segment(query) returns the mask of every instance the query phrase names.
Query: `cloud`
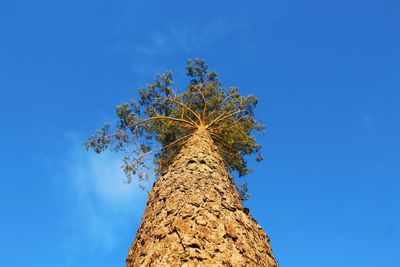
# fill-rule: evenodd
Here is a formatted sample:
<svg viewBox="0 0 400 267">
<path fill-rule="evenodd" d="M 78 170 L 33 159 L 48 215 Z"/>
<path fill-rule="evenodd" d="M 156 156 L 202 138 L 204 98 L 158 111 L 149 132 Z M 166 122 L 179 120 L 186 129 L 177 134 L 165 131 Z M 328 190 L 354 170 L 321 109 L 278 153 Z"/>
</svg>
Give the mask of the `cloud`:
<svg viewBox="0 0 400 267">
<path fill-rule="evenodd" d="M 183 51 L 188 53 L 189 52 L 209 46 L 219 41 L 232 32 L 240 27 L 240 24 L 230 23 L 225 19 L 217 18 L 207 23 L 198 26 L 192 25 L 193 26 L 183 25 L 174 25 L 162 30 L 158 30 L 150 31 L 144 39 L 145 41 L 136 45 L 135 50 L 136 54 L 147 56 L 153 56 L 166 55 Z"/>
<path fill-rule="evenodd" d="M 97 154 L 85 151 L 80 138 L 73 137 L 70 142 L 72 148 L 64 164 L 64 179 L 63 183 L 67 206 L 65 226 L 68 230 L 65 242 L 70 254 L 79 253 L 83 248 L 102 253 L 110 253 L 129 235 L 133 235 L 136 229 L 132 229 L 133 225 L 138 226 L 142 217 L 147 197 L 147 193 L 138 188 L 138 183 L 127 184 L 123 183 L 126 179 L 120 166 L 122 161 L 118 155 L 106 151 L 101 154 Z"/>
<path fill-rule="evenodd" d="M 132 62 L 131 67 L 132 71 L 136 77 L 140 77 L 147 82 L 149 78 L 151 79 L 154 74 L 162 72 L 172 67 L 165 63 L 177 56 L 187 59 L 186 57 L 201 56 L 206 49 L 219 44 L 221 40 L 244 26 L 239 22 L 231 22 L 223 18 L 217 18 L 201 25 L 188 25 L 182 24 L 165 26 L 148 31 L 142 35 L 139 40 L 123 42 L 123 44 L 118 45 L 119 51 L 128 54 L 131 58 Z M 142 86 L 143 84 L 137 82 L 137 86 Z"/>
</svg>

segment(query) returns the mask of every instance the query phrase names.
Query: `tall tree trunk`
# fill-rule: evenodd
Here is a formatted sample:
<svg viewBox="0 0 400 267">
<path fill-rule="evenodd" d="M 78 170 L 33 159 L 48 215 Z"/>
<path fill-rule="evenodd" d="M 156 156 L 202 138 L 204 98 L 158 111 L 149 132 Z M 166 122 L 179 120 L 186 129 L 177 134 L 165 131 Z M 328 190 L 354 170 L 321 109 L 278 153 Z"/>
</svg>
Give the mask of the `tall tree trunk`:
<svg viewBox="0 0 400 267">
<path fill-rule="evenodd" d="M 186 143 L 167 172 L 157 180 L 150 195 L 142 222 L 128 256 L 126 267 L 147 266 L 261 266 L 274 267 L 278 266 L 272 251 L 268 236 L 259 224 L 243 209 L 240 197 L 227 172 L 223 161 L 207 130 L 198 130 Z"/>
</svg>

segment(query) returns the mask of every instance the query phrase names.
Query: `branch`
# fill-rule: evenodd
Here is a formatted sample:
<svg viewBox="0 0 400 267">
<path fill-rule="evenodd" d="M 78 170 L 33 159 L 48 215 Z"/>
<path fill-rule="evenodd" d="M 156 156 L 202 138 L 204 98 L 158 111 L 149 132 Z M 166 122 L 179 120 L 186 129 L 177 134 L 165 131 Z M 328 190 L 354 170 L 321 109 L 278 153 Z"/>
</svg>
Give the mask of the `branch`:
<svg viewBox="0 0 400 267">
<path fill-rule="evenodd" d="M 142 160 L 143 159 L 149 155 L 156 152 L 160 151 L 166 148 L 174 145 L 188 137 L 192 135 L 194 133 L 190 133 L 190 134 L 184 136 L 164 146 L 158 149 L 152 150 L 138 156 L 138 160 Z"/>
<path fill-rule="evenodd" d="M 160 119 L 161 120 L 169 120 L 182 122 L 189 125 L 193 128 L 197 128 L 197 125 L 191 122 L 184 119 L 181 119 L 167 116 L 159 115 L 154 116 L 156 117 L 151 117 L 134 123 L 129 125 L 128 125 L 122 129 L 120 129 L 114 133 L 108 135 L 104 137 L 106 138 L 110 138 L 124 131 L 129 128 L 135 127 L 139 125 L 148 121 Z"/>
<path fill-rule="evenodd" d="M 225 100 L 224 98 L 223 100 L 219 106 L 220 107 L 231 97 L 238 94 L 239 93 L 235 92 L 230 94 L 226 97 L 225 96 Z"/>
<path fill-rule="evenodd" d="M 211 131 L 215 131 L 215 132 L 219 131 L 228 127 L 234 126 L 238 123 L 237 122 L 244 118 L 250 117 L 246 115 L 244 116 L 242 116 L 237 119 L 232 123 L 224 125 L 222 125 L 219 127 L 213 128 L 209 130 Z"/>
<path fill-rule="evenodd" d="M 189 125 L 193 128 L 197 128 L 199 126 L 191 122 L 184 119 L 181 119 L 173 117 L 168 116 L 158 115 L 159 116 L 152 118 L 148 118 L 151 119 L 163 119 L 168 120 L 177 121 L 185 123 Z"/>
<path fill-rule="evenodd" d="M 196 122 L 195 122 L 188 116 L 186 116 L 187 119 L 192 122 L 192 123 L 197 125 Z"/>
<path fill-rule="evenodd" d="M 190 136 L 194 133 L 193 132 L 180 138 L 176 140 L 171 143 L 168 144 L 161 148 L 162 149 L 164 149 L 177 143 Z"/>
<path fill-rule="evenodd" d="M 227 149 L 233 151 L 232 152 L 228 152 L 229 151 L 223 150 L 223 151 L 233 156 L 237 156 L 241 154 L 240 151 L 239 151 L 233 147 L 230 146 L 230 144 L 227 144 L 224 139 L 223 139 L 216 134 L 212 133 L 210 134 L 215 137 L 217 140 L 216 141 L 221 144 L 221 146 L 225 147 Z M 220 149 L 222 149 L 221 147 Z"/>
<path fill-rule="evenodd" d="M 200 87 L 199 89 L 200 84 L 198 85 L 194 85 L 193 87 L 198 91 L 201 96 L 204 103 L 203 110 L 203 118 L 205 118 L 205 114 L 207 107 L 207 102 L 203 93 L 202 94 Z"/>
<path fill-rule="evenodd" d="M 245 140 L 235 141 L 230 140 L 229 142 L 225 142 L 226 144 L 233 145 L 245 145 L 249 144 L 249 142 Z M 215 136 L 220 138 L 220 140 L 224 140 L 221 134 L 221 137 L 220 134 L 222 132 L 216 132 L 212 130 L 214 129 L 210 129 L 209 132 Z"/>
<path fill-rule="evenodd" d="M 232 93 L 225 97 L 222 101 L 218 106 L 218 107 L 213 110 L 209 115 L 210 116 L 214 113 L 218 111 L 228 99 L 236 95 L 239 95 L 237 94 L 239 93 L 236 92 Z M 237 107 L 236 103 L 235 106 Z"/>
<path fill-rule="evenodd" d="M 222 113 L 214 119 L 211 123 L 206 126 L 206 130 L 208 128 L 213 124 L 219 119 L 225 115 L 226 115 L 226 112 L 224 112 Z"/>
<path fill-rule="evenodd" d="M 206 129 L 212 126 L 213 124 L 226 119 L 237 114 L 247 111 L 245 110 L 241 110 L 237 111 L 230 113 L 229 114 L 223 113 L 215 119 L 209 124 L 206 127 Z M 223 115 L 225 114 L 225 116 Z"/>
<path fill-rule="evenodd" d="M 181 102 L 179 101 L 174 100 L 176 99 L 166 98 L 162 98 L 160 99 L 170 101 L 172 102 L 179 105 L 187 110 L 193 114 L 199 121 L 199 123 L 201 122 L 201 118 L 199 117 L 197 113 L 196 113 L 190 108 Z"/>
<path fill-rule="evenodd" d="M 167 88 L 170 90 L 171 90 L 174 95 L 174 98 L 176 98 L 177 94 L 176 93 L 172 88 Z"/>
<path fill-rule="evenodd" d="M 235 153 L 227 152 L 229 151 L 222 149 L 220 146 L 219 149 L 223 152 L 228 154 L 234 157 L 238 157 L 236 156 L 240 155 L 240 152 Z"/>
<path fill-rule="evenodd" d="M 233 168 L 229 165 L 223 157 L 222 155 L 221 158 L 223 162 L 229 170 L 230 173 L 233 173 L 234 172 Z M 219 147 L 218 149 L 220 149 Z"/>
</svg>

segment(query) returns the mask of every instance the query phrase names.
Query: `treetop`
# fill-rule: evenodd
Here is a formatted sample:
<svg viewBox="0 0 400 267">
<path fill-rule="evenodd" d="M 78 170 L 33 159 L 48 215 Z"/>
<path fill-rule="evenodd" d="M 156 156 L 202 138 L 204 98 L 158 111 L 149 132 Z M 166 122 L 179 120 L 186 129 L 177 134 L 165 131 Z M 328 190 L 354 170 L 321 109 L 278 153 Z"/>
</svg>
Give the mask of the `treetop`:
<svg viewBox="0 0 400 267">
<path fill-rule="evenodd" d="M 130 101 L 118 106 L 116 110 L 117 120 L 113 126 L 108 122 L 85 142 L 85 147 L 99 153 L 107 149 L 117 152 L 122 152 L 124 156 L 124 162 L 122 167 L 130 183 L 135 176 L 140 180 L 147 180 L 154 169 L 157 174 L 164 173 L 187 140 L 199 129 L 207 130 L 218 148 L 227 168 L 230 173 L 237 172 L 239 176 L 245 175 L 250 171 L 245 160 L 246 155 L 256 154 L 256 161 L 262 160 L 261 147 L 256 141 L 253 133 L 264 128 L 263 124 L 255 120 L 254 111 L 257 104 L 257 99 L 254 95 L 244 96 L 240 95 L 237 87 L 223 88 L 216 72 L 209 71 L 204 59 L 192 59 L 187 62 L 187 75 L 190 79 L 186 88 L 182 91 L 174 86 L 172 71 L 168 71 L 161 75 L 157 75 L 154 82 L 139 90 L 139 99 Z"/>
</svg>

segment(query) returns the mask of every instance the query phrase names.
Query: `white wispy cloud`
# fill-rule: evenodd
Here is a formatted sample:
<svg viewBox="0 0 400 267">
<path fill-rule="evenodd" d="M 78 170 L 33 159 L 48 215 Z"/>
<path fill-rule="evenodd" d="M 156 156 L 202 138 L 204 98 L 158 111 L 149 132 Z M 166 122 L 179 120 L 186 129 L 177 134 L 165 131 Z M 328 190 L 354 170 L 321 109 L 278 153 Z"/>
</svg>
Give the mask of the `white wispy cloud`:
<svg viewBox="0 0 400 267">
<path fill-rule="evenodd" d="M 206 23 L 197 26 L 193 25 L 173 25 L 161 30 L 161 29 L 150 31 L 142 43 L 136 44 L 135 49 L 136 53 L 149 56 L 167 55 L 176 52 L 182 52 L 180 51 L 189 52 L 206 47 L 219 41 L 229 34 L 241 27 L 241 25 L 237 23 L 230 23 L 225 19 L 217 18 Z"/>
<path fill-rule="evenodd" d="M 132 241 L 135 230 L 131 226 L 139 224 L 142 216 L 147 198 L 147 193 L 138 188 L 137 183 L 128 184 L 124 183 L 126 179 L 121 168 L 121 158 L 117 155 L 106 151 L 101 154 L 97 154 L 85 151 L 80 138 L 73 137 L 71 143 L 72 148 L 64 164 L 64 182 L 66 202 L 66 218 L 65 225 L 67 232 L 65 243 L 70 253 L 78 253 L 83 247 L 102 253 L 110 253 L 125 239 L 127 234 L 132 235 Z"/>
</svg>

